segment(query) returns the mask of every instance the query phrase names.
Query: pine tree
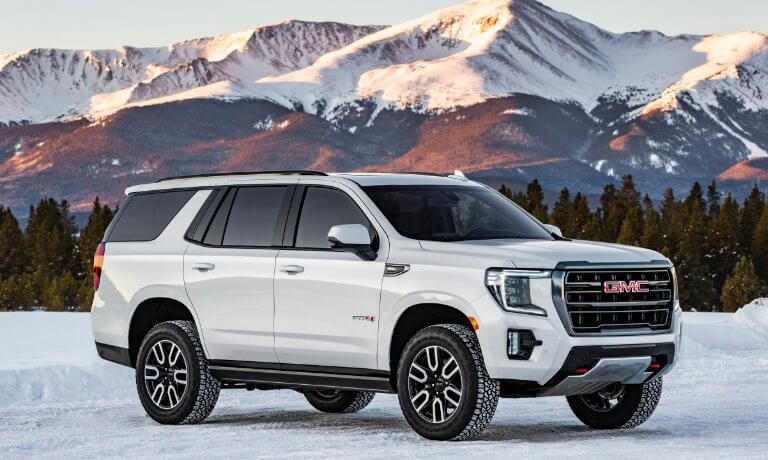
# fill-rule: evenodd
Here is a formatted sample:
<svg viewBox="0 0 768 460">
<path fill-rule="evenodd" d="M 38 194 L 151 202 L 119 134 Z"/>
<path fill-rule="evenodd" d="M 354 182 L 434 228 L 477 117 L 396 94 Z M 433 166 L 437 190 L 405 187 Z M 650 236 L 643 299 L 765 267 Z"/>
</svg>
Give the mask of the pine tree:
<svg viewBox="0 0 768 460">
<path fill-rule="evenodd" d="M 709 260 L 707 253 L 709 235 L 707 230 L 708 220 L 704 203 L 702 190 L 698 182 L 692 188 L 689 194 L 672 220 L 672 229 L 676 232 L 677 246 L 672 258 L 678 268 L 678 276 L 681 304 L 700 310 L 713 311 L 718 309 L 717 292 L 709 265 Z"/>
<path fill-rule="evenodd" d="M 721 296 L 723 311 L 730 312 L 734 312 L 751 301 L 761 296 L 765 292 L 757 275 L 753 263 L 748 257 L 743 256 L 736 265 L 731 275 L 726 279 Z"/>
<path fill-rule="evenodd" d="M 38 271 L 49 277 L 68 271 L 77 273 L 75 229 L 74 219 L 69 212 L 69 206 L 66 201 L 58 202 L 51 198 L 40 200 L 37 207 L 31 208 L 28 223 L 25 231 L 28 244 L 30 263 L 30 271 Z"/>
<path fill-rule="evenodd" d="M 638 245 L 639 243 L 636 231 L 635 232 L 636 226 L 631 216 L 627 216 L 624 221 L 622 225 L 616 242 L 620 244 L 629 245 Z"/>
<path fill-rule="evenodd" d="M 61 275 L 53 278 L 47 281 L 43 289 L 42 304 L 49 311 L 66 311 L 79 306 L 81 300 L 78 298 L 80 291 L 79 286 L 73 275 L 69 272 L 66 272 Z"/>
<path fill-rule="evenodd" d="M 603 189 L 600 199 L 600 205 L 596 212 L 595 218 L 599 229 L 599 234 L 595 235 L 595 239 L 599 240 L 612 242 L 616 240 L 622 221 L 617 221 L 611 214 L 611 210 L 615 208 L 615 205 L 618 200 L 618 193 L 614 184 L 608 184 Z"/>
<path fill-rule="evenodd" d="M 535 217 L 542 222 L 548 222 L 548 206 L 545 204 L 543 190 L 538 180 L 534 179 L 527 187 L 525 195 L 525 203 L 524 208 Z"/>
<path fill-rule="evenodd" d="M 511 199 L 513 195 L 511 190 L 504 184 L 502 184 L 498 190 L 501 194 Z M 98 201 L 98 196 L 97 199 Z"/>
<path fill-rule="evenodd" d="M 570 197 L 570 193 L 567 187 L 564 187 L 561 191 L 559 196 L 553 207 L 550 222 L 560 228 L 564 235 L 573 235 L 572 229 L 570 227 L 572 223 L 571 215 L 572 213 L 572 202 Z"/>
<path fill-rule="evenodd" d="M 43 305 L 43 299 L 47 283 L 66 272 L 76 274 L 79 270 L 75 235 L 76 231 L 74 219 L 69 212 L 69 204 L 65 201 L 57 202 L 51 197 L 40 201 L 37 207 L 31 207 L 28 223 L 25 232 L 29 261 L 27 269 L 29 277 L 22 278 L 26 285 L 23 289 L 30 289 L 25 299 L 29 306 L 36 306 Z"/>
<path fill-rule="evenodd" d="M 761 217 L 756 227 L 752 242 L 752 257 L 758 276 L 768 285 L 768 206 L 765 206 Z"/>
<path fill-rule="evenodd" d="M 661 227 L 661 219 L 660 215 L 655 209 L 654 204 L 650 197 L 646 195 L 643 200 L 644 212 L 644 225 L 642 235 L 640 241 L 640 246 L 654 250 L 659 251 L 664 247 L 662 230 Z"/>
<path fill-rule="evenodd" d="M 724 200 L 719 213 L 717 217 L 712 224 L 713 231 L 712 238 L 712 243 L 714 250 L 714 260 L 711 266 L 714 279 L 715 287 L 720 291 L 727 277 L 732 271 L 738 260 L 741 253 L 739 239 L 739 206 L 736 200 L 729 194 Z"/>
<path fill-rule="evenodd" d="M 661 226 L 665 241 L 665 245 L 671 250 L 675 249 L 677 244 L 676 237 L 676 229 L 674 229 L 674 219 L 678 212 L 679 204 L 676 199 L 672 187 L 666 189 L 664 195 L 660 208 Z"/>
<path fill-rule="evenodd" d="M 13 275 L 20 275 L 26 263 L 26 254 L 24 240 L 24 236 L 20 228 L 17 220 L 13 215 L 10 209 L 5 209 L 0 206 L 0 279 Z"/>
<path fill-rule="evenodd" d="M 742 251 L 746 253 L 751 251 L 751 245 L 757 224 L 762 214 L 765 207 L 765 195 L 755 185 L 751 191 L 750 195 L 745 200 L 739 217 L 740 235 L 740 243 Z"/>
<path fill-rule="evenodd" d="M 572 202 L 571 224 L 566 225 L 567 234 L 570 238 L 583 239 L 588 239 L 592 238 L 596 228 L 593 215 L 590 209 L 588 200 L 581 192 L 577 193 Z"/>
<path fill-rule="evenodd" d="M 0 311 L 9 311 L 20 307 L 21 306 L 18 300 L 18 292 L 19 290 L 17 276 L 13 275 L 4 280 L 0 280 Z"/>
<path fill-rule="evenodd" d="M 716 180 L 713 180 L 710 184 L 707 189 L 707 211 L 708 215 L 712 218 L 716 217 L 719 213 L 721 205 L 721 201 L 722 195 L 717 188 Z"/>
<path fill-rule="evenodd" d="M 82 301 L 81 308 L 86 311 L 89 311 L 92 300 L 92 273 L 93 255 L 97 247 L 102 240 L 106 229 L 115 214 L 108 206 L 102 206 L 97 196 L 92 204 L 92 210 L 87 223 L 80 233 L 78 241 L 79 267 L 78 278 L 86 289 L 79 296 Z"/>
</svg>

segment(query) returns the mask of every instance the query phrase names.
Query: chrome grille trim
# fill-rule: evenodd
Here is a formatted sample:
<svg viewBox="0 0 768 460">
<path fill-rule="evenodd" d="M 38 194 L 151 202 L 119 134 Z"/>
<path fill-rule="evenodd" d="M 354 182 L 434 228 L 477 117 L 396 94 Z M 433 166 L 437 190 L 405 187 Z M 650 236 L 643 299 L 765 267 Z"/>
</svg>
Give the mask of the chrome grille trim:
<svg viewBox="0 0 768 460">
<path fill-rule="evenodd" d="M 655 261 L 648 264 L 591 264 L 584 262 L 561 263 L 552 274 L 552 298 L 558 314 L 567 333 L 572 336 L 605 336 L 662 334 L 671 332 L 674 327 L 674 307 L 675 303 L 674 280 L 671 265 L 666 261 Z M 607 280 L 649 281 L 646 286 L 650 292 L 646 293 L 624 293 L 608 294 L 595 288 Z M 574 274 L 591 274 L 593 279 L 583 279 L 577 280 Z M 597 272 L 600 276 L 594 277 Z"/>
</svg>

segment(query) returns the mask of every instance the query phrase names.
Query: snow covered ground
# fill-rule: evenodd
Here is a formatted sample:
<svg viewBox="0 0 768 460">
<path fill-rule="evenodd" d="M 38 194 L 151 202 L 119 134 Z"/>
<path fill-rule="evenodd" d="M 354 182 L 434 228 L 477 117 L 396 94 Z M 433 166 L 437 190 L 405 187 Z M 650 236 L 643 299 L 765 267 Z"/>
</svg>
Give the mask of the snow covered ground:
<svg viewBox="0 0 768 460">
<path fill-rule="evenodd" d="M 531 400 L 501 400 L 495 419 L 480 440 L 460 443 L 427 442 L 414 434 L 404 420 L 394 395 L 378 395 L 369 408 L 352 415 L 327 415 L 314 411 L 300 394 L 290 391 L 249 392 L 237 390 L 223 392 L 216 410 L 205 423 L 195 426 L 160 426 L 145 416 L 135 395 L 132 370 L 100 361 L 93 348 L 88 314 L 26 313 L 0 313 L 0 458 L 37 457 L 73 458 L 154 456 L 159 457 L 364 457 L 419 458 L 448 456 L 542 458 L 580 457 L 593 458 L 709 458 L 726 456 L 736 458 L 768 458 L 768 301 L 735 314 L 685 313 L 683 361 L 666 379 L 663 399 L 652 420 L 635 430 L 604 432 L 590 430 L 575 420 L 562 397 Z"/>
</svg>

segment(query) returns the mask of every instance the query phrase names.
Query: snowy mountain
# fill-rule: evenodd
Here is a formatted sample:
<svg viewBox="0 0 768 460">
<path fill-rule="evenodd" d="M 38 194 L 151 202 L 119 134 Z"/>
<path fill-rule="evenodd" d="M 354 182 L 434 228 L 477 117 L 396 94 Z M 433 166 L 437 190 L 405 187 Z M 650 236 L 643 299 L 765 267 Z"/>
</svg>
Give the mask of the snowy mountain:
<svg viewBox="0 0 768 460">
<path fill-rule="evenodd" d="M 460 169 L 490 183 L 524 184 L 537 177 L 549 191 L 565 186 L 591 193 L 624 174 L 634 174 L 642 189 L 658 196 L 666 186 L 688 188 L 693 181 L 721 180 L 725 188 L 739 194 L 753 183 L 768 180 L 768 36 L 755 32 L 702 36 L 668 36 L 652 31 L 616 34 L 531 0 L 474 0 L 401 24 L 385 27 L 291 21 L 224 36 L 187 41 L 162 48 L 101 51 L 34 50 L 0 57 L 0 122 L 9 126 L 0 129 L 0 200 L 22 207 L 40 193 L 68 197 L 82 207 L 97 193 L 117 199 L 123 186 L 165 175 L 216 170 L 296 168 L 449 171 Z"/>
<path fill-rule="evenodd" d="M 0 123 L 10 124 L 35 123 L 70 119 L 104 110 L 118 110 L 129 103 L 160 98 L 220 81 L 249 81 L 293 71 L 310 65 L 319 57 L 354 41 L 378 29 L 370 26 L 357 26 L 335 23 L 316 23 L 295 21 L 286 22 L 244 31 L 233 34 L 187 41 L 160 48 L 139 48 L 125 47 L 115 50 L 80 50 L 36 49 L 0 56 Z"/>
</svg>

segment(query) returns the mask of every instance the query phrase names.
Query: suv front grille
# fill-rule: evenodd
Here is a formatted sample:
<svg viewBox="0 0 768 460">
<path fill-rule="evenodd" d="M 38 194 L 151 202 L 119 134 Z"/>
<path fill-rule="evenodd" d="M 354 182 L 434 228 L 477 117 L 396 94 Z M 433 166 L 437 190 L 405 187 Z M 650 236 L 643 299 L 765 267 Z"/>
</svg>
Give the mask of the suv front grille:
<svg viewBox="0 0 768 460">
<path fill-rule="evenodd" d="M 564 299 L 568 318 L 575 333 L 608 333 L 612 330 L 648 328 L 652 330 L 664 330 L 669 328 L 673 309 L 673 280 L 671 271 L 667 269 L 631 270 L 600 270 L 570 271 L 565 274 Z"/>
</svg>

